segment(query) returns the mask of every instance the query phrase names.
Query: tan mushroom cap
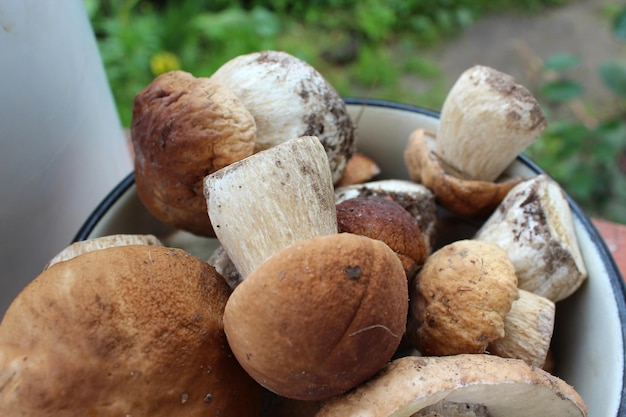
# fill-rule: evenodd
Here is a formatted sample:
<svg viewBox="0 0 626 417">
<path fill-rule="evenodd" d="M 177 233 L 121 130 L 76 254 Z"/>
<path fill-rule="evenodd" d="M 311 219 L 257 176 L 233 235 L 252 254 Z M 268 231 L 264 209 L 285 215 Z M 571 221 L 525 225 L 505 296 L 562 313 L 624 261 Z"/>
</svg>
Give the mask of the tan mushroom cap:
<svg viewBox="0 0 626 417">
<path fill-rule="evenodd" d="M 370 196 L 351 198 L 336 205 L 339 232 L 347 232 L 366 236 L 383 241 L 397 254 L 402 263 L 407 277 L 412 277 L 420 266 L 425 262 L 428 254 L 428 247 L 419 225 L 414 217 L 398 203 L 385 197 Z"/>
<path fill-rule="evenodd" d="M 135 96 L 131 134 L 135 155 L 135 176 L 138 196 L 149 211 L 165 224 L 203 236 L 214 236 L 207 212 L 206 202 L 203 193 L 203 180 L 206 175 L 253 154 L 256 126 L 254 118 L 233 92 L 217 81 L 207 78 L 197 78 L 183 71 L 173 71 L 158 77 Z"/>
<path fill-rule="evenodd" d="M 408 335 L 423 355 L 451 355 L 463 353 L 483 353 L 490 342 L 504 336 L 504 318 L 511 308 L 513 301 L 518 298 L 517 280 L 513 266 L 504 251 L 495 245 L 475 240 L 460 240 L 447 245 L 431 254 L 411 285 L 411 311 Z"/>
<path fill-rule="evenodd" d="M 465 354 L 445 357 L 403 357 L 391 363 L 372 380 L 346 395 L 337 397 L 329 401 L 315 417 L 325 417 L 374 416 L 378 417 L 411 416 L 431 406 L 448 403 L 478 404 L 484 406 L 489 417 L 555 416 L 564 417 L 583 417 L 587 415 L 586 405 L 578 393 L 569 385 L 559 378 L 519 360 L 481 354 Z"/>
<path fill-rule="evenodd" d="M 89 252 L 52 266 L 37 277 L 13 302 L 0 325 L 0 416 L 70 417 L 77 416 L 216 416 L 221 415 L 258 416 L 262 389 L 241 368 L 229 350 L 223 330 L 222 315 L 230 290 L 222 278 L 207 264 L 181 250 L 155 246 L 121 246 Z"/>
<path fill-rule="evenodd" d="M 225 309 L 224 324 L 229 343 L 236 357 L 252 377 L 268 389 L 285 397 L 306 400 L 322 400 L 349 390 L 374 375 L 390 360 L 400 342 L 405 330 L 408 305 L 407 281 L 401 264 L 394 252 L 382 242 L 362 236 L 344 233 L 316 237 L 294 244 L 276 253 L 247 277 L 233 292 Z"/>
<path fill-rule="evenodd" d="M 410 179 L 424 185 L 433 191 L 438 202 L 447 209 L 459 215 L 479 218 L 488 216 L 504 198 L 510 189 L 521 181 L 521 178 L 508 178 L 504 177 L 494 182 L 465 179 L 453 175 L 447 174 L 442 165 L 442 161 L 433 152 L 435 137 L 434 133 L 421 129 L 415 129 L 410 135 L 404 155 L 405 162 Z"/>
</svg>

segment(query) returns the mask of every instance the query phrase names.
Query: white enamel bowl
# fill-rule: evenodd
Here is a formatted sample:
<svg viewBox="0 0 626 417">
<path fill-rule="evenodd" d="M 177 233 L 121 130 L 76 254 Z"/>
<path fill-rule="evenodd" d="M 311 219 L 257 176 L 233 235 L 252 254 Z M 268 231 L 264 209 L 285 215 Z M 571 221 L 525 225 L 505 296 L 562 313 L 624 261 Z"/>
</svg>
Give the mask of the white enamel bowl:
<svg viewBox="0 0 626 417">
<path fill-rule="evenodd" d="M 626 415 L 626 405 L 624 385 L 625 329 L 626 317 L 625 286 L 613 260 L 597 230 L 579 207 L 569 199 L 581 248 L 589 273 L 589 278 L 573 296 L 557 304 L 557 317 L 553 346 L 553 350 L 557 363 L 556 374 L 575 387 L 587 404 L 590 417 L 606 417 Z M 418 127 L 436 129 L 439 114 L 418 108 L 394 103 L 372 100 L 346 99 L 350 112 L 358 122 L 359 150 L 375 159 L 382 169 L 382 178 L 408 178 L 403 163 L 403 151 L 409 134 Z M 131 174 L 118 185 L 95 210 L 77 234 L 75 240 L 80 240 L 117 233 L 151 233 L 162 237 L 172 231 L 154 219 L 143 207 L 137 198 L 133 175 Z M 526 177 L 544 172 L 530 160 L 522 156 L 517 159 L 509 169 L 516 174 Z M 183 247 L 188 243 L 187 238 L 177 241 Z M 208 239 L 205 246 L 210 247 L 216 243 Z"/>
</svg>

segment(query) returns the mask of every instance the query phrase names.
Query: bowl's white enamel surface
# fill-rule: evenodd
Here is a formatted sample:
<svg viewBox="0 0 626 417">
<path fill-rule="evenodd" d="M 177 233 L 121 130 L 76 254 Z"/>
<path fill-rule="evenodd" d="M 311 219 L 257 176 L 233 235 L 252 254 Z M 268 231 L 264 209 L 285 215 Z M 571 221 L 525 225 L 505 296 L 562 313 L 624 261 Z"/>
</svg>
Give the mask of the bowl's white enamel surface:
<svg viewBox="0 0 626 417">
<path fill-rule="evenodd" d="M 575 203 L 571 202 L 575 225 L 582 251 L 589 273 L 589 278 L 578 292 L 569 298 L 557 304 L 557 320 L 553 345 L 553 351 L 557 365 L 556 373 L 576 388 L 586 402 L 591 417 L 609 417 L 621 415 L 626 412 L 624 397 L 624 324 L 626 320 L 626 307 L 623 283 L 614 263 L 595 228 Z M 358 123 L 358 147 L 360 151 L 374 158 L 380 166 L 383 178 L 408 178 L 403 161 L 404 146 L 409 135 L 415 128 L 422 127 L 435 131 L 438 123 L 437 114 L 406 106 L 377 101 L 362 102 L 357 100 L 348 100 L 350 112 Z M 151 233 L 161 236 L 167 236 L 171 230 L 158 222 L 145 210 L 137 198 L 132 176 L 129 176 L 96 210 L 77 235 L 77 240 L 117 233 Z M 198 242 L 203 244 L 202 253 L 215 246 L 215 241 L 178 233 L 174 240 L 166 237 L 167 243 L 198 252 Z M 527 177 L 536 174 L 541 170 L 525 158 L 519 158 L 510 168 L 511 172 Z"/>
</svg>

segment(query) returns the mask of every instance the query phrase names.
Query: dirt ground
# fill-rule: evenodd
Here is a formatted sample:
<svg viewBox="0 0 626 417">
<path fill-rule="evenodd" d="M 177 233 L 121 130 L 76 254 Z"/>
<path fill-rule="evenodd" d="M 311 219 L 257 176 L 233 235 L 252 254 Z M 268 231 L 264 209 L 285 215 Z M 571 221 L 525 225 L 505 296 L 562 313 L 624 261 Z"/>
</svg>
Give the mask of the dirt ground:
<svg viewBox="0 0 626 417">
<path fill-rule="evenodd" d="M 582 62 L 571 74 L 573 78 L 581 82 L 585 88 L 584 100 L 595 106 L 610 105 L 611 95 L 599 78 L 598 66 L 603 61 L 610 59 L 626 60 L 626 42 L 620 42 L 612 37 L 609 19 L 604 12 L 606 8 L 622 2 L 607 0 L 578 0 L 555 8 L 539 16 L 505 15 L 490 16 L 477 22 L 466 30 L 461 36 L 449 42 L 442 48 L 432 53 L 432 59 L 439 64 L 444 72 L 445 82 L 451 86 L 461 72 L 475 64 L 488 65 L 512 75 L 521 83 L 525 85 L 534 82 L 537 66 L 541 65 L 542 60 L 559 53 L 566 53 L 578 56 Z"/>
</svg>

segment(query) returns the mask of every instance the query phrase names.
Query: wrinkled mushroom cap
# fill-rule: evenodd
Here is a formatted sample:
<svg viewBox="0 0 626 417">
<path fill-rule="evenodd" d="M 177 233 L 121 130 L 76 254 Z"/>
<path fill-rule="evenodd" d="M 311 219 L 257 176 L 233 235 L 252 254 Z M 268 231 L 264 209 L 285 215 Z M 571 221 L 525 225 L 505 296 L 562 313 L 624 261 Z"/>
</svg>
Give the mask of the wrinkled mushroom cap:
<svg viewBox="0 0 626 417">
<path fill-rule="evenodd" d="M 197 78 L 183 71 L 175 71 L 160 75 L 135 96 L 131 134 L 135 157 L 135 177 L 138 196 L 142 202 L 153 215 L 166 224 L 203 236 L 215 236 L 207 214 L 206 202 L 203 193 L 203 179 L 208 174 L 253 154 L 256 129 L 254 118 L 232 91 L 217 81 L 207 78 Z"/>
<path fill-rule="evenodd" d="M 407 281 L 401 264 L 394 252 L 382 242 L 362 236 L 344 233 L 316 237 L 294 244 L 276 253 L 247 277 L 233 292 L 227 303 L 224 318 L 225 329 L 231 349 L 242 365 L 259 383 L 277 394 L 290 398 L 306 400 L 325 399 L 351 389 L 376 373 L 389 361 L 399 344 L 405 329 L 408 306 L 408 294 Z"/>
<path fill-rule="evenodd" d="M 261 389 L 240 367 L 229 349 L 223 330 L 222 315 L 230 290 L 222 278 L 207 264 L 181 250 L 155 246 L 121 246 L 89 252 L 52 266 L 37 277 L 13 302 L 0 325 L 0 416 L 68 417 L 97 415 L 138 416 L 216 416 L 221 415 L 258 416 Z"/>
<path fill-rule="evenodd" d="M 433 143 L 436 139 L 433 133 L 422 129 L 416 129 L 410 136 L 404 154 L 405 163 L 411 180 L 422 184 L 432 190 L 440 204 L 457 215 L 479 218 L 488 216 L 504 198 L 512 187 L 521 181 L 521 178 L 503 178 L 494 182 L 465 179 L 453 175 L 447 174 L 442 165 L 442 161 L 433 153 Z"/>
<path fill-rule="evenodd" d="M 584 401 L 574 389 L 562 380 L 540 369 L 529 365 L 522 361 L 481 354 L 466 354 L 443 357 L 403 357 L 392 362 L 372 380 L 349 393 L 330 400 L 315 417 L 372 416 L 381 417 L 421 415 L 416 413 L 429 407 L 444 404 L 457 404 L 478 405 L 491 417 L 531 417 L 540 416 L 583 417 L 588 414 Z"/>
<path fill-rule="evenodd" d="M 490 342 L 504 336 L 504 318 L 511 308 L 512 303 L 518 297 L 517 280 L 513 266 L 504 251 L 495 245 L 475 240 L 460 240 L 444 246 L 429 257 L 411 287 L 411 322 L 409 336 L 423 355 L 451 355 L 463 353 L 483 353 Z"/>
</svg>

